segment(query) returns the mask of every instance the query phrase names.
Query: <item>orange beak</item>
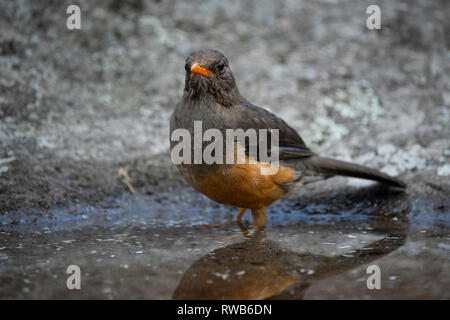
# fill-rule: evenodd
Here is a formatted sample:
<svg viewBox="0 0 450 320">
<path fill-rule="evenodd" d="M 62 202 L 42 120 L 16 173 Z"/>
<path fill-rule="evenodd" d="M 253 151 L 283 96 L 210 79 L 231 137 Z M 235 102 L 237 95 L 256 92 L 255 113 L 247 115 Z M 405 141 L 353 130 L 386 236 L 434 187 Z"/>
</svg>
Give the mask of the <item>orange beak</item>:
<svg viewBox="0 0 450 320">
<path fill-rule="evenodd" d="M 211 75 L 209 74 L 213 74 L 213 72 L 205 68 L 201 67 L 198 63 L 194 63 L 191 68 L 191 75 L 196 74 L 197 74 L 208 77 Z"/>
</svg>

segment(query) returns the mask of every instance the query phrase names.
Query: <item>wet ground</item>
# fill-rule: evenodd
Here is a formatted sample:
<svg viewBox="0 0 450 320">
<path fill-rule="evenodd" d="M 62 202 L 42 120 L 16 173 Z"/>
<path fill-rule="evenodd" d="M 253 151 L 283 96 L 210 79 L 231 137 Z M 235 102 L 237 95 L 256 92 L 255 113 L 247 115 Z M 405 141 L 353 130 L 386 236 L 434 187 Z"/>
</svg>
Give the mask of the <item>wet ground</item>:
<svg viewBox="0 0 450 320">
<path fill-rule="evenodd" d="M 148 196 L 123 195 L 96 205 L 79 204 L 68 208 L 54 208 L 38 221 L 27 221 L 28 214 L 15 214 L 16 223 L 9 223 L 7 214 L 0 235 L 1 297 L 6 298 L 59 298 L 68 299 L 89 298 L 112 299 L 258 299 L 273 298 L 320 299 L 324 298 L 339 299 L 369 298 L 388 299 L 411 298 L 415 299 L 450 298 L 448 291 L 450 284 L 450 244 L 448 208 L 430 199 L 421 199 L 380 187 L 364 187 L 328 196 L 324 194 L 306 197 L 297 202 L 290 200 L 274 205 L 270 210 L 266 230 L 252 235 L 249 239 L 241 236 L 226 240 L 228 236 L 240 235 L 239 228 L 233 224 L 215 226 L 231 219 L 235 213 L 233 209 L 220 207 L 204 197 L 188 190 L 181 193 L 190 200 L 180 203 L 178 193 L 160 194 L 164 201 L 157 203 Z M 66 268 L 74 264 L 81 268 L 81 290 L 68 291 Z M 366 271 L 369 265 L 378 265 L 381 271 L 381 290 L 368 290 L 366 282 L 369 275 Z"/>
<path fill-rule="evenodd" d="M 379 1 L 382 12 L 382 31 L 370 31 L 365 28 L 367 2 L 341 1 L 286 1 L 275 4 L 271 1 L 228 1 L 187 4 L 178 2 L 108 1 L 98 4 L 82 1 L 82 31 L 70 31 L 65 28 L 65 10 L 70 1 L 0 1 L 0 211 L 0 299 L 61 298 L 143 299 L 222 298 L 369 299 L 450 298 L 450 164 L 450 79 L 449 4 L 445 1 Z M 225 223 L 235 216 L 237 209 L 218 205 L 188 187 L 171 163 L 168 151 L 168 119 L 182 92 L 185 55 L 201 46 L 221 49 L 228 57 L 242 93 L 252 102 L 270 108 L 298 130 L 312 149 L 322 154 L 365 164 L 398 176 L 409 185 L 405 193 L 354 179 L 336 178 L 298 188 L 270 207 L 266 229 L 248 238 L 239 235 L 238 225 Z M 67 290 L 67 266 L 78 265 L 81 269 L 81 290 Z M 381 267 L 381 290 L 369 290 L 366 284 L 369 265 Z M 126 171 L 135 193 L 118 173 Z M 249 212 L 243 218 L 251 226 Z"/>
</svg>

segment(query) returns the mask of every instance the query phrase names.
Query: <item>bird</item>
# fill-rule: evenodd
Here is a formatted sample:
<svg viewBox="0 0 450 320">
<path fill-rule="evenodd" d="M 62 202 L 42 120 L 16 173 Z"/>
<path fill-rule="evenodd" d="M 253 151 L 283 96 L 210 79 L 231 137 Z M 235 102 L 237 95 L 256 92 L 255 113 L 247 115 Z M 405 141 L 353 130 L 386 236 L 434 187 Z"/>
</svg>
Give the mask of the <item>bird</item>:
<svg viewBox="0 0 450 320">
<path fill-rule="evenodd" d="M 225 134 L 229 130 L 241 129 L 245 132 L 250 129 L 260 132 L 273 132 L 277 129 L 279 167 L 274 174 L 263 174 L 263 169 L 268 167 L 268 163 L 262 160 L 257 153 L 252 153 L 249 145 L 233 140 L 235 153 L 245 152 L 246 163 L 219 161 L 192 161 L 192 156 L 196 151 L 193 143 L 189 144 L 191 161 L 176 163 L 178 170 L 190 186 L 216 202 L 241 208 L 234 219 L 239 223 L 246 210 L 251 210 L 254 226 L 246 231 L 264 229 L 267 217 L 267 207 L 291 190 L 295 185 L 337 176 L 343 176 L 373 180 L 400 189 L 406 189 L 407 185 L 399 179 L 367 166 L 320 156 L 309 148 L 298 133 L 282 119 L 267 109 L 252 104 L 240 93 L 228 60 L 221 51 L 213 49 L 200 49 L 189 54 L 185 63 L 185 84 L 182 99 L 176 106 L 170 119 L 170 150 L 174 151 L 175 147 L 180 140 L 173 139 L 173 134 L 178 130 L 186 130 L 191 136 L 195 136 L 195 122 L 201 122 L 201 134 L 213 128 Z M 272 135 L 266 140 L 257 139 L 257 149 L 268 148 Z M 204 149 L 209 141 L 202 141 L 200 147 Z"/>
</svg>

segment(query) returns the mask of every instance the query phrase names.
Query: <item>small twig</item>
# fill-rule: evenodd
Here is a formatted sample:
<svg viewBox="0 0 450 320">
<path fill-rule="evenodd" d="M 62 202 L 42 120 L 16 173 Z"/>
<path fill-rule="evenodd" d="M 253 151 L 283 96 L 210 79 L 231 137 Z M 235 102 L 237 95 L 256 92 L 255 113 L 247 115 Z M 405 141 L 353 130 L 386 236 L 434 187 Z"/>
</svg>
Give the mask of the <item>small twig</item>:
<svg viewBox="0 0 450 320">
<path fill-rule="evenodd" d="M 135 193 L 135 190 L 133 186 L 132 187 L 131 179 L 128 174 L 126 170 L 124 165 L 121 164 L 119 167 L 118 172 L 118 176 L 123 179 L 123 181 L 127 186 L 129 190 L 131 193 Z"/>
</svg>

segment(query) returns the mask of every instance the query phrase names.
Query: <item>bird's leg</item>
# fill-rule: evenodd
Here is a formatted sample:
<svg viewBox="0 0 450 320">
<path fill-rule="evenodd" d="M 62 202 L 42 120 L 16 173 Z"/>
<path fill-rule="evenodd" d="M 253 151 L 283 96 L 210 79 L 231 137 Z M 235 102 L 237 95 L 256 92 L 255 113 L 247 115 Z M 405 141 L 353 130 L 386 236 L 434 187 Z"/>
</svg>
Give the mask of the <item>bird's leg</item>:
<svg viewBox="0 0 450 320">
<path fill-rule="evenodd" d="M 206 228 L 217 228 L 222 229 L 233 223 L 237 223 L 240 228 L 242 229 L 241 225 L 243 224 L 241 223 L 240 222 L 242 217 L 246 210 L 246 208 L 242 208 L 237 215 L 236 214 L 235 220 L 231 220 L 223 223 L 215 224 L 210 224 L 202 225 L 199 227 Z"/>
<path fill-rule="evenodd" d="M 246 208 L 242 208 L 236 216 L 235 219 L 236 221 L 240 221 L 246 210 Z"/>
<path fill-rule="evenodd" d="M 252 228 L 245 228 L 240 220 L 240 217 L 244 214 L 245 210 L 246 209 L 241 209 L 241 210 L 237 216 L 236 219 L 237 224 L 241 230 L 241 234 L 245 237 L 250 237 L 249 234 L 254 231 L 258 231 L 263 229 L 264 228 L 267 216 L 267 212 L 265 207 L 264 207 L 256 209 L 252 209 L 252 214 L 254 222 L 254 224 Z M 226 237 L 226 239 L 230 239 L 232 238 L 239 237 L 239 233 L 234 235 Z"/>
<path fill-rule="evenodd" d="M 221 237 L 214 239 L 217 240 L 224 241 L 243 236 L 246 237 L 250 237 L 250 233 L 254 231 L 258 231 L 264 228 L 265 223 L 267 215 L 265 207 L 257 209 L 252 209 L 252 214 L 254 221 L 254 226 L 251 228 L 246 228 L 241 221 L 241 219 L 247 208 L 242 208 L 236 216 L 235 221 L 238 226 L 241 230 L 241 233 L 239 233 L 227 236 Z"/>
<path fill-rule="evenodd" d="M 252 229 L 257 230 L 262 229 L 264 228 L 267 216 L 267 212 L 265 207 L 261 207 L 263 208 L 253 209 L 252 210 L 252 214 L 254 222 L 254 225 Z"/>
<path fill-rule="evenodd" d="M 260 230 L 264 228 L 267 216 L 267 212 L 265 207 L 264 207 L 256 209 L 252 209 L 252 214 L 254 222 L 253 227 L 251 228 L 245 228 L 240 219 L 244 213 L 246 209 L 245 208 L 241 209 L 237 216 L 236 217 L 236 222 L 238 226 L 241 230 L 241 234 L 247 237 L 251 232 Z"/>
</svg>

